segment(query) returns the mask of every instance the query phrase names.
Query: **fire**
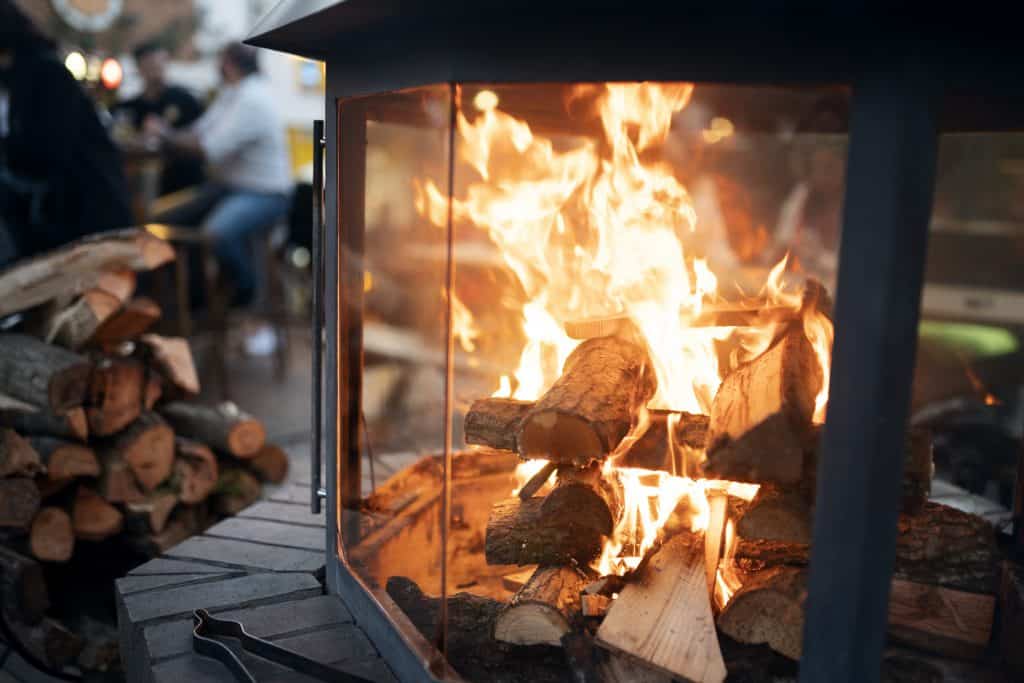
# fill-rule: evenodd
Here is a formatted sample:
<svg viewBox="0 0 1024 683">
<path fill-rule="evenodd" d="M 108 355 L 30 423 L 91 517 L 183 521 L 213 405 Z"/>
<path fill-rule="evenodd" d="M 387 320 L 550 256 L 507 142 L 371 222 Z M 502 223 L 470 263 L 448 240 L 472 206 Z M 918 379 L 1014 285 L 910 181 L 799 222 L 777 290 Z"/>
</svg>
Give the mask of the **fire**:
<svg viewBox="0 0 1024 683">
<path fill-rule="evenodd" d="M 519 491 L 523 488 L 530 479 L 544 468 L 549 462 L 543 459 L 534 459 L 518 463 L 513 474 L 517 484 L 510 494 L 510 496 L 518 495 Z"/>
</svg>

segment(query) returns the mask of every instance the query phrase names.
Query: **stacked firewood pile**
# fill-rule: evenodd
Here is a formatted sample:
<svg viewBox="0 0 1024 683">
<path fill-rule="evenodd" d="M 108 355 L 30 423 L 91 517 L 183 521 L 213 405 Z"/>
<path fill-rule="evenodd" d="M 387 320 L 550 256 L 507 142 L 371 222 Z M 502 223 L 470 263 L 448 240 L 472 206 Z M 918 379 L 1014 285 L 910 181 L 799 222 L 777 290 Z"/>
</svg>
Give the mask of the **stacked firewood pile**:
<svg viewBox="0 0 1024 683">
<path fill-rule="evenodd" d="M 550 653 L 539 656 L 531 646 L 558 646 L 581 680 L 721 681 L 727 678 L 769 681 L 771 671 L 793 674 L 801 653 L 820 426 L 812 420 L 824 375 L 798 316 L 763 354 L 726 376 L 707 416 L 655 411 L 640 417 L 657 387 L 643 345 L 620 334 L 586 339 L 570 354 L 560 379 L 536 402 L 492 398 L 475 401 L 465 419 L 466 443 L 548 461 L 515 497 L 495 503 L 486 527 L 485 551 L 488 564 L 536 567 L 522 579 L 508 603 L 462 593 L 449 598 L 449 660 L 471 678 L 488 678 L 517 665 L 512 652 L 535 662 L 534 680 L 548 680 Z M 895 577 L 891 589 L 888 634 L 892 644 L 912 648 L 900 654 L 899 665 L 919 671 L 942 669 L 947 658 L 976 661 L 990 653 L 1000 560 L 994 529 L 982 518 L 928 500 L 933 470 L 929 435 L 912 429 L 907 432 Z M 680 471 L 670 452 L 683 448 L 699 452 L 699 465 L 689 476 L 760 485 L 752 499 L 708 494 L 711 521 L 706 531 L 690 529 L 686 498 L 637 566 L 618 575 L 596 576 L 593 563 L 623 516 L 623 484 L 608 459 L 621 466 Z M 401 576 L 390 579 L 387 591 L 424 632 L 436 625 L 429 617 L 437 603 Z M 827 313 L 827 298 L 820 288 L 803 302 Z M 630 433 L 641 419 L 649 424 L 641 437 Z"/>
<path fill-rule="evenodd" d="M 221 516 L 234 514 L 260 497 L 262 481 L 281 482 L 286 475 L 289 460 L 281 449 L 265 442 L 264 425 L 232 404 L 204 405 L 192 401 L 201 389 L 190 349 L 186 340 L 150 333 L 161 312 L 152 300 L 134 296 L 137 271 L 151 270 L 175 258 L 170 246 L 142 231 L 121 231 L 93 237 L 0 271 L 0 313 L 8 323 L 0 334 L 0 585 L 3 591 L 3 616 L 15 637 L 42 663 L 54 669 L 76 662 L 86 670 L 116 662 L 116 648 L 104 656 L 44 613 L 54 586 L 47 587 L 40 569 L 70 562 L 79 550 L 100 542 L 134 558 L 152 557 L 203 529 Z"/>
</svg>

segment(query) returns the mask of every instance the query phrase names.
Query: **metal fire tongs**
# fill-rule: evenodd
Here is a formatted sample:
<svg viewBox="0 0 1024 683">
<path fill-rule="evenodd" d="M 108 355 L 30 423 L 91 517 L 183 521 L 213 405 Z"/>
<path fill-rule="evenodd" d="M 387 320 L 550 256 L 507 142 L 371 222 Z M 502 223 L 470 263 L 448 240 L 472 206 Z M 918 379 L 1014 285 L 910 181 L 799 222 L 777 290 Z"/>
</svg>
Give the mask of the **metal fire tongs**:
<svg viewBox="0 0 1024 683">
<path fill-rule="evenodd" d="M 244 650 L 300 673 L 323 681 L 345 683 L 372 683 L 368 679 L 333 668 L 248 633 L 241 622 L 214 618 L 204 609 L 196 609 L 193 613 L 193 648 L 196 653 L 216 659 L 227 667 L 239 683 L 258 683 L 256 679 L 232 649 L 215 638 L 219 636 L 237 639 Z"/>
</svg>

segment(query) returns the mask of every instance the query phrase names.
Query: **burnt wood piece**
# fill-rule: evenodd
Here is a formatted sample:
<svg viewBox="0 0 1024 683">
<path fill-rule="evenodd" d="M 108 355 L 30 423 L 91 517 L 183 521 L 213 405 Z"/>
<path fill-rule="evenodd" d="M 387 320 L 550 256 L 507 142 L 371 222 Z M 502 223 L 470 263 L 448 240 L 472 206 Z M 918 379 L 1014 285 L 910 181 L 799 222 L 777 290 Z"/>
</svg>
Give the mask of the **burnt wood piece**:
<svg viewBox="0 0 1024 683">
<path fill-rule="evenodd" d="M 85 476 L 98 476 L 100 472 L 99 462 L 93 449 L 82 444 L 46 436 L 33 436 L 28 439 L 32 446 L 38 453 L 42 461 L 46 466 L 46 478 L 51 481 L 65 480 Z"/>
<path fill-rule="evenodd" d="M 999 641 L 1001 655 L 1007 667 L 1020 679 L 1024 680 L 1024 648 L 1020 647 L 1024 640 L 1024 566 L 1006 559 L 1002 565 L 1002 572 L 999 598 L 1000 613 L 1001 617 Z"/>
<path fill-rule="evenodd" d="M 99 276 L 93 289 L 102 291 L 116 298 L 121 304 L 125 304 L 136 291 L 137 279 L 135 271 L 125 268 L 105 269 Z"/>
<path fill-rule="evenodd" d="M 0 477 L 18 476 L 33 477 L 45 471 L 39 455 L 30 443 L 13 430 L 8 428 L 0 428 Z"/>
<path fill-rule="evenodd" d="M 750 502 L 736 526 L 737 535 L 745 539 L 751 539 L 809 544 L 811 540 L 811 509 L 806 499 L 800 491 L 782 487 L 772 484 L 763 484 Z"/>
<path fill-rule="evenodd" d="M 529 580 L 516 593 L 506 608 L 499 613 L 494 623 L 494 639 L 516 645 L 546 645 L 561 646 L 561 640 L 581 614 L 581 593 L 588 580 L 578 569 L 570 566 L 548 566 L 537 568 Z"/>
<path fill-rule="evenodd" d="M 702 453 L 705 446 L 709 417 L 705 415 L 661 410 L 650 410 L 648 414 L 650 422 L 645 432 L 630 445 L 617 463 L 621 466 L 661 470 L 684 475 L 689 471 L 686 450 L 696 451 Z M 672 427 L 670 442 L 669 433 L 670 423 Z"/>
<path fill-rule="evenodd" d="M 533 498 L 524 501 L 514 497 L 498 502 L 493 506 L 487 523 L 485 539 L 485 555 L 488 564 L 529 564 L 552 565 L 567 564 L 574 560 L 581 564 L 588 563 L 600 555 L 603 544 L 603 535 L 601 529 L 595 526 L 593 519 L 582 518 L 576 519 L 575 514 L 554 518 L 542 512 L 543 499 Z"/>
<path fill-rule="evenodd" d="M 265 431 L 261 422 L 237 407 L 234 403 L 226 402 L 212 406 L 181 402 L 172 402 L 161 406 L 160 412 L 178 434 L 202 442 L 217 450 L 239 458 L 251 458 L 258 454 L 265 442 Z"/>
<path fill-rule="evenodd" d="M 0 480 L 0 529 L 6 528 L 21 531 L 27 530 L 39 509 L 41 500 L 40 492 L 34 480 L 27 477 L 7 477 Z"/>
<path fill-rule="evenodd" d="M 145 406 L 145 394 L 147 383 L 147 370 L 137 358 L 106 357 L 97 362 L 90 382 L 86 410 L 90 433 L 100 437 L 109 436 L 122 430 L 138 418 Z"/>
<path fill-rule="evenodd" d="M 162 311 L 158 304 L 149 298 L 139 297 L 129 301 L 104 321 L 96 330 L 91 340 L 92 344 L 109 347 L 125 341 L 135 340 L 148 331 L 161 317 Z"/>
<path fill-rule="evenodd" d="M 58 249 L 23 260 L 0 272 L 0 317 L 31 308 L 59 297 L 73 296 L 96 286 L 108 269 L 126 268 L 136 271 L 152 269 L 174 260 L 174 250 L 169 244 L 140 229 L 125 229 L 90 235 Z"/>
<path fill-rule="evenodd" d="M 999 556 L 993 527 L 985 519 L 938 503 L 927 502 L 919 515 L 900 515 L 896 551 L 895 577 L 912 581 L 976 593 L 995 594 Z M 776 565 L 805 565 L 809 558 L 809 548 L 806 544 L 746 539 L 739 536 L 736 549 L 737 564 L 746 569 L 756 570 Z"/>
<path fill-rule="evenodd" d="M 219 465 L 215 456 L 209 448 L 197 442 L 179 437 L 175 439 L 176 456 L 171 481 L 171 488 L 175 490 L 180 501 L 185 504 L 190 505 L 204 501 L 213 492 L 219 478 Z"/>
<path fill-rule="evenodd" d="M 35 412 L 25 412 L 14 410 L 0 410 L 0 424 L 11 428 L 24 435 L 44 435 L 84 442 L 88 437 L 88 424 L 84 408 L 80 407 L 73 408 L 59 414 L 50 411 L 47 407 L 41 407 Z"/>
<path fill-rule="evenodd" d="M 172 386 L 176 388 L 186 396 L 196 396 L 200 390 L 200 384 L 196 370 L 190 346 L 187 340 L 175 337 L 165 337 L 154 334 L 146 334 L 141 337 L 140 341 L 150 352 L 155 362 L 156 366 Z"/>
<path fill-rule="evenodd" d="M 248 465 L 253 469 L 262 481 L 273 483 L 282 483 L 287 477 L 289 469 L 289 456 L 279 445 L 266 443 L 255 456 L 247 461 Z"/>
<path fill-rule="evenodd" d="M 130 468 L 143 491 L 151 491 L 168 478 L 172 471 L 174 459 L 174 431 L 157 413 L 145 412 L 134 422 L 125 429 L 106 440 L 100 448 L 104 453 L 104 460 L 123 460 Z"/>
<path fill-rule="evenodd" d="M 466 444 L 487 446 L 501 450 L 517 452 L 516 438 L 523 419 L 533 406 L 534 402 L 503 398 L 486 398 L 474 401 L 466 415 L 464 422 L 464 436 Z"/>
<path fill-rule="evenodd" d="M 156 491 L 147 495 L 144 500 L 126 504 L 125 522 L 128 527 L 139 529 L 144 533 L 151 532 L 158 535 L 163 532 L 178 501 L 178 496 L 173 493 L 165 491 Z"/>
<path fill-rule="evenodd" d="M 81 296 L 69 305 L 55 312 L 46 323 L 44 339 L 47 343 L 52 343 L 74 350 L 78 349 L 91 339 L 99 327 L 121 307 L 121 302 L 116 296 L 101 289 L 94 288 L 84 292 Z"/>
<path fill-rule="evenodd" d="M 609 537 L 617 525 L 623 513 L 623 495 L 617 477 L 612 473 L 605 475 L 599 462 L 583 468 L 564 466 L 559 469 L 555 485 L 549 494 L 542 499 L 541 515 L 555 525 L 561 520 L 570 521 L 578 526 Z"/>
<path fill-rule="evenodd" d="M 52 506 L 48 506 L 40 509 L 32 523 L 29 534 L 29 548 L 33 556 L 38 560 L 50 562 L 66 562 L 71 558 L 74 547 L 74 534 L 70 517 L 64 509 Z"/>
<path fill-rule="evenodd" d="M 72 525 L 76 539 L 91 541 L 100 541 L 120 533 L 123 528 L 124 519 L 123 514 L 91 489 L 85 486 L 79 486 L 72 510 Z"/>
<path fill-rule="evenodd" d="M 82 405 L 85 398 L 92 366 L 85 358 L 63 348 L 45 343 L 29 335 L 0 333 L 0 389 L 7 395 L 35 406 L 44 407 L 55 413 L 60 413 Z"/>
<path fill-rule="evenodd" d="M 557 463 L 585 466 L 594 460 L 601 460 L 616 448 L 635 420 L 637 411 L 649 401 L 656 391 L 657 383 L 653 369 L 645 351 L 640 345 L 615 337 L 603 337 L 585 340 L 567 358 L 562 375 L 534 405 L 523 419 L 516 440 L 517 449 L 522 459 L 545 458 Z"/>
<path fill-rule="evenodd" d="M 262 491 L 262 487 L 258 479 L 248 470 L 238 466 L 223 465 L 220 469 L 220 475 L 212 497 L 213 510 L 223 516 L 234 516 L 258 500 Z"/>
<path fill-rule="evenodd" d="M 705 573 L 705 553 L 702 536 L 682 532 L 670 538 L 645 559 L 635 578 L 629 582 L 613 603 L 597 632 L 597 640 L 604 646 L 636 658 L 674 677 L 689 681 L 720 683 L 726 679 L 726 670 L 715 629 Z"/>
<path fill-rule="evenodd" d="M 993 596 L 969 593 L 936 586 L 895 579 L 891 583 L 888 617 L 888 633 L 891 638 L 919 649 L 950 657 L 977 659 L 984 655 L 992 632 L 996 600 Z"/>
<path fill-rule="evenodd" d="M 524 484 L 517 494 L 522 501 L 533 497 L 547 482 L 558 467 L 556 463 L 547 462 Z"/>
<path fill-rule="evenodd" d="M 24 556 L 0 544 L 0 605 L 5 613 L 15 615 L 20 621 L 30 624 L 37 624 L 51 604 L 41 566 L 34 560 Z"/>
<path fill-rule="evenodd" d="M 458 593 L 448 598 L 447 610 L 448 618 L 447 661 L 465 678 L 472 681 L 493 681 L 497 683 L 565 683 L 567 670 L 563 654 L 558 650 L 545 646 L 517 646 L 497 641 L 493 639 L 494 622 L 504 607 L 504 603 L 468 593 Z M 415 583 L 404 577 L 392 576 L 387 581 L 386 592 L 422 635 L 434 643 L 439 633 L 440 599 L 426 596 Z"/>
<path fill-rule="evenodd" d="M 816 356 L 800 325 L 794 324 L 770 349 L 757 358 L 739 367 L 724 379 L 712 404 L 707 437 L 707 459 L 703 465 L 704 476 L 756 483 L 772 482 L 792 485 L 799 482 L 803 473 L 805 447 L 811 432 L 816 396 L 822 385 L 823 375 Z"/>
</svg>

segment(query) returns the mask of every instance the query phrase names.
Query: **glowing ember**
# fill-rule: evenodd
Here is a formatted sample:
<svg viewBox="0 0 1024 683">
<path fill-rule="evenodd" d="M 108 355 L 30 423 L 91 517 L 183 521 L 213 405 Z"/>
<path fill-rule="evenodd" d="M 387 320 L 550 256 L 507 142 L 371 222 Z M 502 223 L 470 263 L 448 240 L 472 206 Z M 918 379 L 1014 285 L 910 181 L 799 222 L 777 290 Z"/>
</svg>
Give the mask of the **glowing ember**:
<svg viewBox="0 0 1024 683">
<path fill-rule="evenodd" d="M 548 461 L 543 459 L 536 459 L 525 461 L 518 464 L 515 470 L 514 475 L 516 482 L 516 486 L 513 490 L 510 495 L 513 496 L 517 495 L 524 485 L 535 475 L 548 464 Z"/>
</svg>

